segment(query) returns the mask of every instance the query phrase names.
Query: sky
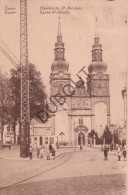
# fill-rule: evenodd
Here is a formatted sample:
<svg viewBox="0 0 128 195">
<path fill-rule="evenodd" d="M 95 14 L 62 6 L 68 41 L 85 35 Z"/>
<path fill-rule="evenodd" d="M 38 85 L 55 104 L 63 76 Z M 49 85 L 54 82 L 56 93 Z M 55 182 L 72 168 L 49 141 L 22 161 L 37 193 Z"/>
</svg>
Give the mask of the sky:
<svg viewBox="0 0 128 195">
<path fill-rule="evenodd" d="M 123 89 L 126 82 L 126 22 L 125 24 L 126 16 L 126 0 L 116 0 L 112 1 L 102 0 L 69 0 L 71 1 L 63 0 L 28 0 L 28 52 L 29 62 L 34 63 L 36 67 L 41 73 L 43 81 L 46 87 L 46 91 L 49 95 L 50 84 L 49 86 L 49 78 L 51 70 L 51 66 L 54 59 L 54 49 L 56 40 L 58 24 L 58 18 L 60 15 L 61 21 L 61 27 L 63 39 L 65 46 L 65 58 L 69 63 L 69 71 L 74 81 L 78 81 L 76 75 L 83 66 L 86 66 L 85 70 L 88 71 L 88 67 L 91 62 L 91 51 L 96 29 L 96 17 L 97 19 L 97 31 L 99 35 L 103 50 L 103 61 L 107 63 L 107 72 L 110 76 L 111 116 L 111 123 L 120 124 L 124 116 L 123 111 L 123 101 L 121 91 Z M 20 0 L 0 0 L 0 45 L 14 58 L 16 57 L 15 61 L 19 64 L 20 54 Z M 8 72 L 13 66 L 0 51 L 0 70 L 3 72 Z M 60 11 L 60 14 L 51 12 L 50 10 L 57 7 Z M 13 14 L 9 14 L 10 9 L 16 12 Z M 46 11 L 51 13 L 42 13 Z M 73 9 L 67 9 L 69 7 Z M 41 10 L 45 8 L 45 10 Z"/>
</svg>

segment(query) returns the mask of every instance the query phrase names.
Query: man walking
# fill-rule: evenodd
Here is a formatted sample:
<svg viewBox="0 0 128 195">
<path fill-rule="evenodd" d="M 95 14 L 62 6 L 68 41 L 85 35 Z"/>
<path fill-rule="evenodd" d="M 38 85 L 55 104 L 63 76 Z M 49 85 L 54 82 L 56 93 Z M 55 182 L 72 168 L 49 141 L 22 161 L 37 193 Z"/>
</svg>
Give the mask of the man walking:
<svg viewBox="0 0 128 195">
<path fill-rule="evenodd" d="M 127 153 L 125 145 L 122 150 L 123 158 L 124 156 L 124 162 L 126 159 L 126 155 Z"/>
<path fill-rule="evenodd" d="M 49 146 L 49 150 L 51 153 L 53 148 L 51 142 Z"/>
<path fill-rule="evenodd" d="M 108 149 L 107 145 L 105 145 L 103 150 L 104 152 L 104 160 L 108 160 Z"/>
<path fill-rule="evenodd" d="M 52 155 L 54 161 L 55 159 L 55 150 L 56 149 L 52 148 Z"/>
<path fill-rule="evenodd" d="M 32 158 L 32 146 L 30 146 L 29 151 L 30 161 Z"/>
</svg>

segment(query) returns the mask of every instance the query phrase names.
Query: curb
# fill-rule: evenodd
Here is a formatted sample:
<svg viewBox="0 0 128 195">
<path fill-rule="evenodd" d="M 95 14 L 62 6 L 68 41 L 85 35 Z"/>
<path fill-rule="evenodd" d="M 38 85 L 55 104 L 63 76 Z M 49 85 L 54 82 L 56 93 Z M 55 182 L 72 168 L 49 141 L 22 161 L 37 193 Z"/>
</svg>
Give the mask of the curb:
<svg viewBox="0 0 128 195">
<path fill-rule="evenodd" d="M 30 158 L 28 157 L 24 158 L 20 157 L 15 158 L 15 157 L 10 158 L 12 157 L 6 157 L 2 155 L 0 155 L 1 160 L 2 159 L 9 160 L 16 160 L 23 161 L 21 160 L 26 161 L 30 161 Z M 76 151 L 74 152 L 79 152 L 76 150 L 71 150 L 73 151 L 68 151 L 57 154 L 55 157 L 56 158 L 63 154 L 72 152 Z M 100 150 L 100 148 L 92 147 L 87 147 L 88 150 L 88 148 L 93 150 L 93 149 L 97 150 L 95 149 Z M 35 160 L 42 160 L 39 158 L 33 158 L 32 161 Z M 87 150 L 83 150 L 80 152 L 84 152 Z M 47 159 L 42 159 L 45 160 Z M 80 150 L 79 149 L 79 151 L 80 151 Z"/>
<path fill-rule="evenodd" d="M 25 158 L 20 157 L 16 158 L 12 158 L 6 157 L 2 155 L 0 155 L 0 159 L 11 160 L 18 160 L 23 161 L 21 160 L 25 161 L 23 160 L 30 161 L 30 157 L 29 159 L 29 157 Z M 75 151 L 66 151 L 68 152 L 63 152 L 59 154 L 58 154 L 54 157 L 56 158 L 62 155 L 63 154 L 73 152 Z M 42 158 L 33 158 L 31 161 L 36 160 L 42 160 L 40 159 Z M 46 159 L 42 159 L 43 160 L 48 160 Z"/>
</svg>

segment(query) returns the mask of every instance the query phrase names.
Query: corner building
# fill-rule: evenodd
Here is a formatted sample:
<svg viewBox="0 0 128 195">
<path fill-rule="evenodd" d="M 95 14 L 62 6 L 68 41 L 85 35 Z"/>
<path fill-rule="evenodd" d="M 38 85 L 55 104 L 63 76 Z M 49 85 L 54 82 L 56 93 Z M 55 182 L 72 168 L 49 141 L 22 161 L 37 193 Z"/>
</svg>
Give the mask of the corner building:
<svg viewBox="0 0 128 195">
<path fill-rule="evenodd" d="M 72 145 L 86 145 L 88 142 L 88 133 L 92 132 L 90 130 L 94 130 L 98 133 L 99 137 L 103 132 L 106 125 L 110 126 L 110 106 L 109 83 L 109 76 L 106 72 L 107 68 L 107 64 L 103 62 L 102 57 L 102 46 L 99 42 L 99 38 L 97 35 L 94 39 L 94 43 L 92 46 L 92 62 L 88 67 L 89 75 L 90 75 L 87 79 L 87 83 L 81 81 L 80 79 L 75 85 L 71 78 L 71 75 L 68 70 L 69 68 L 69 63 L 65 59 L 65 51 L 64 44 L 62 40 L 61 27 L 59 22 L 57 40 L 55 44 L 55 50 L 54 48 L 55 58 L 51 66 L 50 83 L 50 94 L 51 98 L 50 107 L 53 112 L 51 118 L 51 124 L 52 134 L 55 135 L 56 139 L 61 142 L 67 142 Z M 58 99 L 59 103 L 56 103 Z M 74 87 L 75 89 L 73 93 Z M 55 98 L 51 97 L 55 96 Z M 54 105 L 57 104 L 57 106 Z"/>
</svg>

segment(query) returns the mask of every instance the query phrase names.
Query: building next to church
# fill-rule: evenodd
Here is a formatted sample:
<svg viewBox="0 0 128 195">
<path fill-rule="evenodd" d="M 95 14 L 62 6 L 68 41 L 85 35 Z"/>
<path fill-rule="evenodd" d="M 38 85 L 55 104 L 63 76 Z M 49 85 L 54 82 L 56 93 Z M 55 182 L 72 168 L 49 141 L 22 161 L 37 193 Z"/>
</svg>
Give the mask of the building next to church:
<svg viewBox="0 0 128 195">
<path fill-rule="evenodd" d="M 92 130 L 96 131 L 99 135 L 103 134 L 104 129 L 107 124 L 108 128 L 110 124 L 110 105 L 109 82 L 109 75 L 106 73 L 107 69 L 107 64 L 103 62 L 102 55 L 102 46 L 99 41 L 99 37 L 97 35 L 94 39 L 94 43 L 92 46 L 92 63 L 88 66 L 89 76 L 87 76 L 87 83 L 80 80 L 75 84 L 72 82 L 71 75 L 69 71 L 69 63 L 65 59 L 65 49 L 64 44 L 62 40 L 61 27 L 59 21 L 57 40 L 54 51 L 55 55 L 55 58 L 53 62 L 51 67 L 50 82 L 50 95 L 51 97 L 55 96 L 58 103 L 51 100 L 51 110 L 57 110 L 54 112 L 52 112 L 51 123 L 51 128 L 52 132 L 59 141 L 66 142 L 72 145 L 86 145 L 88 140 L 88 134 Z"/>
</svg>

